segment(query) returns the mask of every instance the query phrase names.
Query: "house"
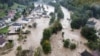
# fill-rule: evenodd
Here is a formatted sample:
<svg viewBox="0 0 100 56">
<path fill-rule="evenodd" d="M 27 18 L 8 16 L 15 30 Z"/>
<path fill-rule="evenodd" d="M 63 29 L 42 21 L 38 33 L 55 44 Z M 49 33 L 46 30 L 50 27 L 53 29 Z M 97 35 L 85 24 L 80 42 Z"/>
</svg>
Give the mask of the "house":
<svg viewBox="0 0 100 56">
<path fill-rule="evenodd" d="M 15 30 L 21 29 L 22 28 L 22 24 L 18 23 L 13 23 L 12 25 Z"/>
<path fill-rule="evenodd" d="M 92 21 L 88 21 L 86 25 L 87 26 L 91 28 L 94 28 L 96 23 L 97 22 Z"/>
<path fill-rule="evenodd" d="M 45 11 L 41 14 L 43 15 L 47 15 L 47 11 Z"/>
<path fill-rule="evenodd" d="M 13 19 L 16 13 L 16 10 L 10 10 L 9 12 L 8 10 L 8 15 L 7 16 L 11 18 L 12 19 Z"/>
<path fill-rule="evenodd" d="M 81 56 L 94 56 L 92 54 L 85 50 L 85 51 L 81 53 Z"/>
<path fill-rule="evenodd" d="M 19 8 L 16 9 L 16 11 L 22 13 L 24 9 L 19 7 Z"/>
<path fill-rule="evenodd" d="M 3 35 L 0 35 L 0 48 L 4 47 L 6 43 L 6 41 Z"/>
<path fill-rule="evenodd" d="M 32 20 L 28 18 L 23 18 L 21 23 L 24 24 L 26 24 L 30 22 Z"/>
<path fill-rule="evenodd" d="M 0 29 L 6 27 L 5 21 L 4 20 L 0 20 Z"/>
<path fill-rule="evenodd" d="M 38 5 L 38 6 L 34 8 L 34 11 L 38 13 L 43 13 L 44 11 L 42 6 L 40 5 Z"/>
<path fill-rule="evenodd" d="M 7 17 L 4 17 L 5 23 L 11 23 L 12 18 L 8 17 L 10 16 L 5 16 Z"/>
</svg>

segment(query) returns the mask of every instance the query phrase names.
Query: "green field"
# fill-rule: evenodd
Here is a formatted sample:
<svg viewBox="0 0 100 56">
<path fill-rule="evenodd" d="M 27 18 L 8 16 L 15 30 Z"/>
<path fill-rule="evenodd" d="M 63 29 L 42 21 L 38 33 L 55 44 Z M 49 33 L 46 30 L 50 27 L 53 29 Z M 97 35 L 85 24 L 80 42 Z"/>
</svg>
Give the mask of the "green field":
<svg viewBox="0 0 100 56">
<path fill-rule="evenodd" d="M 0 10 L 0 18 L 2 18 L 6 15 L 5 10 Z"/>
<path fill-rule="evenodd" d="M 17 9 L 19 7 L 26 8 L 26 6 L 15 3 L 14 4 L 11 8 L 12 9 Z"/>
<path fill-rule="evenodd" d="M 5 33 L 9 32 L 8 28 L 10 27 L 6 27 L 1 29 L 0 28 L 0 33 Z"/>
</svg>

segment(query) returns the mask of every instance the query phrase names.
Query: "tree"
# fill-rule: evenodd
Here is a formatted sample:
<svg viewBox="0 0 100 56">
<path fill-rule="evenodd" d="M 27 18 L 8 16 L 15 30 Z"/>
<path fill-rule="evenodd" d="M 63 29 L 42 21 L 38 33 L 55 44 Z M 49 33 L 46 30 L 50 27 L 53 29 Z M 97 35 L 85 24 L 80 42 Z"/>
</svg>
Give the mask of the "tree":
<svg viewBox="0 0 100 56">
<path fill-rule="evenodd" d="M 32 25 L 28 25 L 29 28 L 32 28 Z"/>
<path fill-rule="evenodd" d="M 43 35 L 43 39 L 48 40 L 50 39 L 51 35 L 52 34 L 50 29 L 44 29 Z"/>
<path fill-rule="evenodd" d="M 46 39 L 43 43 L 42 47 L 45 54 L 47 54 L 51 52 L 51 46 L 49 41 L 47 40 Z"/>
<path fill-rule="evenodd" d="M 94 28 L 84 27 L 83 27 L 81 31 L 81 35 L 85 37 L 87 39 L 91 41 L 94 41 L 98 39 L 97 35 L 96 34 L 95 35 L 96 31 Z"/>
<path fill-rule="evenodd" d="M 41 56 L 41 48 L 38 47 L 35 52 L 34 56 Z"/>
<path fill-rule="evenodd" d="M 22 50 L 22 47 L 20 46 L 18 46 L 17 49 L 18 52 Z"/>
<path fill-rule="evenodd" d="M 85 26 L 86 22 L 87 23 L 89 16 L 88 17 L 87 13 L 83 12 L 85 13 L 81 12 L 73 12 L 75 13 L 71 15 L 71 20 L 72 18 L 71 24 L 71 28 L 74 29 L 78 29 L 84 26 Z M 85 17 L 84 18 L 84 16 L 85 16 Z"/>
<path fill-rule="evenodd" d="M 69 39 L 65 39 L 67 40 L 64 40 L 64 47 L 67 48 L 68 48 L 70 44 L 70 40 Z"/>
<path fill-rule="evenodd" d="M 57 15 L 58 19 L 63 19 L 64 18 L 64 14 L 62 10 L 61 9 L 60 7 L 57 12 Z"/>
<path fill-rule="evenodd" d="M 20 16 L 21 18 L 20 13 L 16 13 L 14 17 L 15 18 L 11 20 L 14 21 L 16 21 Z"/>
<path fill-rule="evenodd" d="M 56 3 L 55 6 L 55 13 L 57 13 L 58 20 L 63 19 L 64 18 L 64 14 L 60 6 L 60 4 Z"/>
<path fill-rule="evenodd" d="M 79 29 L 81 26 L 81 21 L 80 23 L 81 19 L 75 19 L 73 20 L 72 20 L 71 24 L 71 28 L 74 29 Z"/>
<path fill-rule="evenodd" d="M 72 50 L 76 49 L 76 44 L 72 43 L 71 42 L 70 49 Z"/>
<path fill-rule="evenodd" d="M 22 13 L 24 16 L 27 16 L 27 10 L 25 8 Z"/>
<path fill-rule="evenodd" d="M 37 23 L 35 23 L 37 22 L 33 23 L 33 27 L 36 28 L 37 27 Z"/>
<path fill-rule="evenodd" d="M 54 23 L 55 19 L 55 14 L 54 13 L 50 13 L 51 17 L 49 24 L 52 25 L 50 24 Z"/>
<path fill-rule="evenodd" d="M 57 32 L 62 30 L 62 26 L 60 22 L 57 20 L 57 22 L 56 20 L 51 28 L 52 33 L 57 33 Z"/>
</svg>

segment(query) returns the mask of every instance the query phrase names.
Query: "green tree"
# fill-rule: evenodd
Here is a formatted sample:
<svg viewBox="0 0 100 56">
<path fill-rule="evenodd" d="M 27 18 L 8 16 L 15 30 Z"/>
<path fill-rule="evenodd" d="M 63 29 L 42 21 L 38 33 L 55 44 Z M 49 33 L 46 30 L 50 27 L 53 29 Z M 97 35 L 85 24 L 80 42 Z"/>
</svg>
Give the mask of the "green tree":
<svg viewBox="0 0 100 56">
<path fill-rule="evenodd" d="M 17 48 L 17 51 L 21 51 L 22 49 L 21 45 L 20 47 L 19 45 Z"/>
<path fill-rule="evenodd" d="M 97 40 L 98 38 L 96 34 L 96 30 L 94 28 L 84 27 L 83 27 L 81 31 L 81 35 L 85 37 L 87 39 L 93 41 Z"/>
<path fill-rule="evenodd" d="M 70 45 L 70 49 L 72 50 L 76 49 L 76 44 L 72 43 Z"/>
<path fill-rule="evenodd" d="M 69 39 L 65 39 L 67 40 L 64 40 L 64 47 L 67 48 L 68 48 L 70 44 L 70 40 Z"/>
<path fill-rule="evenodd" d="M 49 41 L 47 40 L 46 39 L 43 43 L 42 47 L 45 54 L 47 54 L 51 52 L 51 46 Z"/>
<path fill-rule="evenodd" d="M 52 34 L 50 29 L 44 29 L 43 35 L 43 39 L 48 40 L 49 40 Z"/>
</svg>

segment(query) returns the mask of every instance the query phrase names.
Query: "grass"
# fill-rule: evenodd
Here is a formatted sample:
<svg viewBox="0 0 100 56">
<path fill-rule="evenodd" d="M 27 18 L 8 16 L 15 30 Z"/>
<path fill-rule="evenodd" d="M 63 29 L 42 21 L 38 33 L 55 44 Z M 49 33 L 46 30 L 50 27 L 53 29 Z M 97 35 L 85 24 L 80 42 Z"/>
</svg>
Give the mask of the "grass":
<svg viewBox="0 0 100 56">
<path fill-rule="evenodd" d="M 14 3 L 14 5 L 10 8 L 13 9 L 17 9 L 19 7 L 26 8 L 26 6 L 20 4 Z"/>
<path fill-rule="evenodd" d="M 2 18 L 6 15 L 5 10 L 0 10 L 0 18 Z"/>
<path fill-rule="evenodd" d="M 10 27 L 6 27 L 1 29 L 0 28 L 0 33 L 5 33 L 9 32 L 8 28 Z"/>
</svg>

